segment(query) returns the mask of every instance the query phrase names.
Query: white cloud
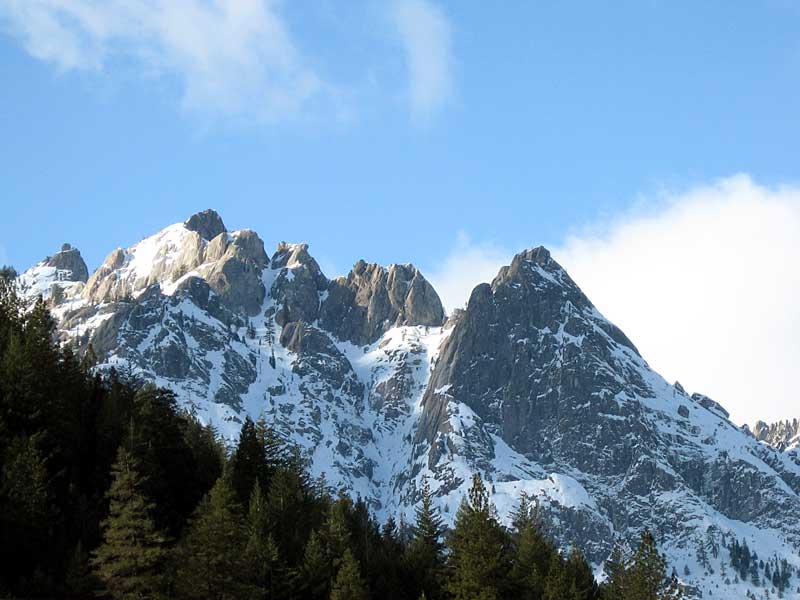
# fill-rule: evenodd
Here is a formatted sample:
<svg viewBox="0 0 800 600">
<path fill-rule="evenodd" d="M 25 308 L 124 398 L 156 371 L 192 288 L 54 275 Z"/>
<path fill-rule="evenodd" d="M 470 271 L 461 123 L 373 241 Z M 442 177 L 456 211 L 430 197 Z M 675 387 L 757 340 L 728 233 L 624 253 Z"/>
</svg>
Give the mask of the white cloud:
<svg viewBox="0 0 800 600">
<path fill-rule="evenodd" d="M 0 17 L 6 29 L 18 37 L 32 56 L 53 63 L 63 70 L 102 70 L 115 60 L 134 61 L 152 75 L 174 75 L 181 83 L 184 107 L 189 111 L 218 116 L 232 116 L 271 121 L 300 115 L 310 104 L 333 92 L 305 62 L 272 0 L 78 0 L 5 0 L 0 6 Z"/>
<path fill-rule="evenodd" d="M 460 232 L 452 250 L 442 263 L 427 271 L 426 276 L 436 290 L 449 315 L 456 308 L 464 308 L 475 285 L 482 282 L 491 282 L 501 266 L 509 263 L 512 253 L 508 250 L 492 243 L 477 243 L 472 241 L 467 233 Z"/>
<path fill-rule="evenodd" d="M 707 394 L 724 405 L 738 423 L 799 417 L 800 313 L 800 187 L 769 188 L 756 184 L 747 176 L 738 176 L 676 194 L 664 194 L 634 211 L 569 237 L 552 253 L 600 310 L 627 333 L 650 364 L 670 381 L 677 379 L 689 390 Z M 508 263 L 513 252 L 490 245 L 473 245 L 462 238 L 433 281 L 442 286 L 445 302 L 450 308 L 463 304 L 475 283 L 492 280 L 498 266 Z"/>
<path fill-rule="evenodd" d="M 409 72 L 409 97 L 412 114 L 418 120 L 427 120 L 450 99 L 453 90 L 452 71 L 451 27 L 445 14 L 438 6 L 429 0 L 395 0 L 391 6 L 391 17 L 406 52 Z"/>
</svg>

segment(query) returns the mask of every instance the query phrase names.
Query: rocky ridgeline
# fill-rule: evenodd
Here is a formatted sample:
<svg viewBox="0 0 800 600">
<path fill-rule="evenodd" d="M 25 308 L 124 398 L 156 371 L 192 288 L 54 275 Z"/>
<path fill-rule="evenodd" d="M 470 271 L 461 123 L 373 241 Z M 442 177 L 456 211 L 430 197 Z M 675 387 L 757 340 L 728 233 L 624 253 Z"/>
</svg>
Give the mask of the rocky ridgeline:
<svg viewBox="0 0 800 600">
<path fill-rule="evenodd" d="M 795 451 L 800 445 L 800 421 L 797 419 L 791 419 L 768 424 L 762 421 L 757 421 L 752 429 L 752 433 L 756 439 L 767 443 L 782 451 Z"/>
<path fill-rule="evenodd" d="M 800 567 L 800 459 L 786 449 L 797 440 L 797 424 L 757 425 L 753 432 L 735 427 L 721 405 L 702 394 L 689 395 L 679 384 L 671 385 L 651 370 L 628 337 L 602 316 L 544 247 L 519 253 L 491 282 L 475 287 L 465 308 L 447 319 L 435 290 L 413 265 L 380 266 L 359 261 L 346 276 L 328 280 L 304 244 L 280 243 L 270 258 L 257 234 L 248 230 L 228 232 L 218 213 L 205 210 L 130 247 L 113 251 L 90 277 L 78 251 L 67 246 L 19 278 L 29 296 L 41 294 L 52 304 L 63 340 L 95 351 L 101 369 L 128 369 L 175 390 L 182 404 L 232 438 L 245 415 L 263 416 L 304 451 L 315 474 L 368 500 L 379 515 L 411 514 L 424 479 L 430 481 L 446 520 L 451 521 L 473 473 L 479 471 L 488 482 L 500 514 L 505 519 L 523 491 L 535 496 L 564 549 L 577 543 L 597 566 L 601 565 L 616 539 L 632 543 L 645 526 L 656 532 L 669 559 L 692 593 L 725 597 L 742 597 L 753 585 L 726 574 L 725 552 L 706 553 L 707 547 L 724 548 L 741 539 L 763 559 L 786 558 L 794 568 Z"/>
</svg>

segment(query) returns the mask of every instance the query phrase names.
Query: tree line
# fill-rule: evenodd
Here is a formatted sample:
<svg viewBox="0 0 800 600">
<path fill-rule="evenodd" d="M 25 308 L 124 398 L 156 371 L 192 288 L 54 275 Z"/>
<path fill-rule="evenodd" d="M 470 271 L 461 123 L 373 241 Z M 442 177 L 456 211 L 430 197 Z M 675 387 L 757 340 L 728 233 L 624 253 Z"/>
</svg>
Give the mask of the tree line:
<svg viewBox="0 0 800 600">
<path fill-rule="evenodd" d="M 3 270 L 0 279 L 0 598 L 130 598 L 358 600 L 369 598 L 447 600 L 541 599 L 546 600 L 646 600 L 679 597 L 680 592 L 651 534 L 643 531 L 639 548 L 629 556 L 616 549 L 605 569 L 609 579 L 601 586 L 578 548 L 563 553 L 549 537 L 534 500 L 523 495 L 508 527 L 501 525 L 482 479 L 476 474 L 450 529 L 446 528 L 427 483 L 423 486 L 412 523 L 378 522 L 365 501 L 331 491 L 323 480 L 312 478 L 299 451 L 276 434 L 265 420 L 245 419 L 237 443 L 229 448 L 213 429 L 179 408 L 173 392 L 139 381 L 129 373 L 95 372 L 91 353 L 79 358 L 69 346 L 54 342 L 54 322 L 42 298 L 27 306 L 17 294 L 13 271 Z"/>
</svg>

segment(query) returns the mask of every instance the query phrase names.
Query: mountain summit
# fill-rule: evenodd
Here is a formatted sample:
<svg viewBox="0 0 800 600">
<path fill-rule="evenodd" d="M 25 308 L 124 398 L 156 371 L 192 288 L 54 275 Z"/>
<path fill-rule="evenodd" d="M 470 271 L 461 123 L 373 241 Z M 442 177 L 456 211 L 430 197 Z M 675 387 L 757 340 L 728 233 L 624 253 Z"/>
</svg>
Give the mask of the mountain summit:
<svg viewBox="0 0 800 600">
<path fill-rule="evenodd" d="M 115 249 L 89 278 L 72 254 L 40 263 L 19 277 L 28 294 L 49 297 L 63 340 L 94 349 L 101 369 L 130 368 L 158 384 L 174 389 L 183 405 L 233 438 L 245 415 L 264 416 L 284 436 L 299 445 L 314 473 L 364 499 L 382 516 L 411 514 L 427 479 L 447 520 L 451 521 L 475 471 L 488 483 L 502 519 L 506 519 L 523 492 L 535 497 L 562 548 L 578 545 L 599 570 L 616 541 L 633 544 L 644 527 L 656 532 L 672 566 L 692 593 L 739 598 L 755 587 L 748 574 L 735 573 L 728 561 L 728 548 L 743 541 L 769 566 L 785 559 L 792 569 L 800 568 L 800 461 L 795 453 L 769 445 L 731 423 L 719 403 L 670 384 L 652 370 L 626 335 L 601 315 L 566 272 L 543 246 L 522 252 L 490 282 L 476 286 L 465 309 L 446 319 L 438 294 L 420 271 L 410 264 L 382 266 L 359 260 L 345 277 L 327 279 L 305 244 L 280 243 L 270 258 L 255 231 L 227 231 L 220 216 L 209 209 L 126 248 Z M 787 437 L 760 433 L 759 438 Z"/>
</svg>

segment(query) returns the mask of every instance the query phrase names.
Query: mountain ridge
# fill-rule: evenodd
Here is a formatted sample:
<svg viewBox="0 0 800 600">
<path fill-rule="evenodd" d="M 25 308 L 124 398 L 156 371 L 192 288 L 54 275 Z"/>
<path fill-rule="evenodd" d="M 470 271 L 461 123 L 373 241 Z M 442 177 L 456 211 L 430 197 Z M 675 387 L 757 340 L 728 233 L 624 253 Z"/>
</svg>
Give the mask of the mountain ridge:
<svg viewBox="0 0 800 600">
<path fill-rule="evenodd" d="M 780 451 L 732 424 L 718 402 L 669 384 L 653 371 L 624 333 L 605 319 L 544 247 L 522 251 L 490 282 L 475 287 L 465 308 L 446 318 L 437 293 L 413 265 L 381 266 L 358 261 L 348 275 L 328 280 L 304 244 L 280 243 L 271 258 L 255 231 L 227 231 L 220 216 L 209 209 L 124 249 L 116 249 L 86 281 L 60 281 L 57 268 L 40 263 L 19 277 L 31 294 L 50 297 L 62 340 L 95 349 L 101 368 L 132 368 L 150 380 L 174 388 L 181 402 L 206 422 L 214 422 L 228 438 L 235 435 L 244 414 L 263 415 L 303 450 L 315 474 L 366 499 L 379 514 L 410 515 L 424 481 L 430 481 L 446 520 L 451 521 L 472 474 L 479 471 L 490 484 L 500 516 L 505 518 L 523 490 L 535 496 L 551 519 L 554 535 L 565 548 L 577 543 L 599 570 L 615 539 L 630 541 L 646 526 L 658 532 L 670 561 L 697 592 L 724 589 L 739 595 L 752 586 L 719 576 L 722 559 L 704 566 L 697 553 L 710 534 L 721 546 L 741 537 L 763 557 L 780 556 L 800 568 L 800 528 L 786 516 L 800 509 L 800 461 L 795 453 Z"/>
</svg>

